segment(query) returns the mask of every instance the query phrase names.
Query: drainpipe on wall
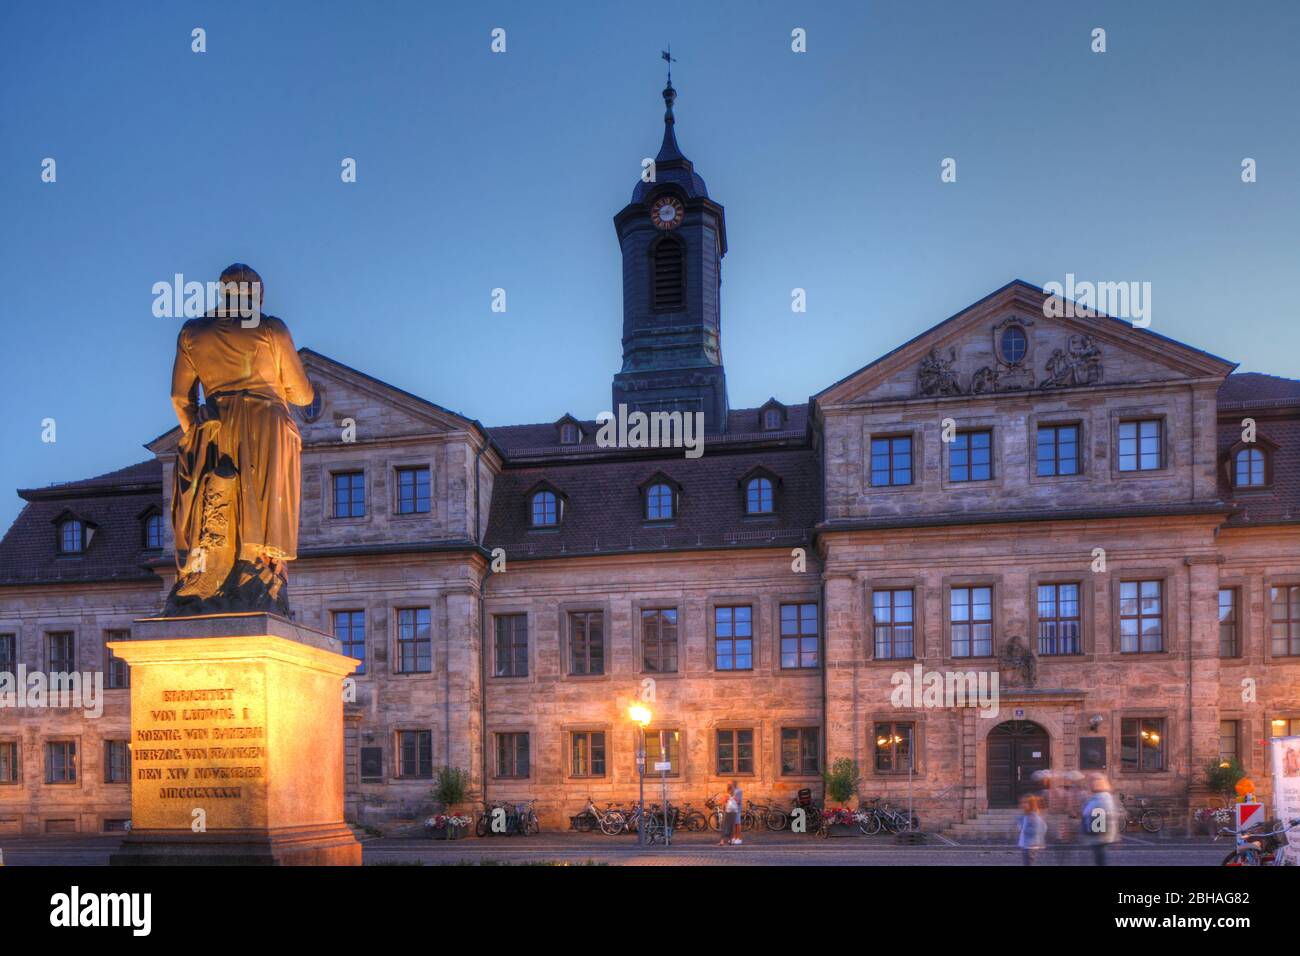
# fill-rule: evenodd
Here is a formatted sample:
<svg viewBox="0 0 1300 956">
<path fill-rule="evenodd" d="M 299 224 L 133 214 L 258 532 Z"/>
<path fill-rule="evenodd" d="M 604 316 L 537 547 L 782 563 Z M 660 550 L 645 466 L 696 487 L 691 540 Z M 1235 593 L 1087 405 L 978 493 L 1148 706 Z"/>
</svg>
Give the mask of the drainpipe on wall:
<svg viewBox="0 0 1300 956">
<path fill-rule="evenodd" d="M 487 719 L 487 698 L 488 688 L 487 665 L 487 640 L 485 610 L 485 590 L 488 579 L 492 574 L 492 565 L 489 559 L 487 570 L 479 585 L 478 610 L 480 637 L 480 742 L 481 794 L 482 800 L 486 805 L 488 784 Z M 485 442 L 476 452 L 474 481 L 475 485 L 475 513 L 474 542 L 482 549 L 480 497 L 480 485 L 481 457 L 487 446 Z"/>
<path fill-rule="evenodd" d="M 1189 560 L 1187 566 L 1188 595 L 1187 602 L 1188 613 L 1187 624 L 1187 668 L 1188 672 L 1187 691 L 1187 765 L 1186 794 L 1190 805 L 1192 782 L 1194 778 L 1193 755 L 1193 675 L 1194 671 L 1193 620 L 1194 599 L 1193 590 L 1193 578 L 1194 568 Z"/>
</svg>

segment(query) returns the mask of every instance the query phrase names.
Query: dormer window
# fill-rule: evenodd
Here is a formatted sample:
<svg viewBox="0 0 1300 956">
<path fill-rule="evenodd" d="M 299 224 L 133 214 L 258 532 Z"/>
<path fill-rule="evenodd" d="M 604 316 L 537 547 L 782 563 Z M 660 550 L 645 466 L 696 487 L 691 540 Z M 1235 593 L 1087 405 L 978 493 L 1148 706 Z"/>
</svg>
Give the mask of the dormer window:
<svg viewBox="0 0 1300 956">
<path fill-rule="evenodd" d="M 776 431 L 782 429 L 785 425 L 787 416 L 785 406 L 772 397 L 759 410 L 759 428 L 763 431 Z"/>
<path fill-rule="evenodd" d="M 746 485 L 746 513 L 751 515 L 762 514 L 771 514 L 774 510 L 773 482 L 765 476 L 756 476 L 749 479 Z"/>
<path fill-rule="evenodd" d="M 164 532 L 162 515 L 156 511 L 147 515 L 144 520 L 144 547 L 148 550 L 162 550 L 164 542 Z"/>
<path fill-rule="evenodd" d="M 1256 448 L 1239 450 L 1235 456 L 1234 473 L 1234 480 L 1237 487 L 1262 487 L 1265 483 L 1265 457 L 1263 451 Z"/>
<path fill-rule="evenodd" d="M 560 514 L 559 497 L 551 490 L 542 490 L 534 493 L 531 499 L 531 522 L 534 527 L 552 527 L 558 524 Z"/>
<path fill-rule="evenodd" d="M 674 516 L 674 498 L 673 489 L 666 483 L 657 483 L 647 487 L 645 495 L 645 518 L 650 521 L 671 520 Z"/>
<path fill-rule="evenodd" d="M 1230 483 L 1235 490 L 1252 490 L 1268 488 L 1273 484 L 1273 467 L 1274 455 L 1277 445 L 1262 434 L 1256 436 L 1253 442 L 1237 442 L 1227 452 L 1226 461 L 1223 465 Z"/>
<path fill-rule="evenodd" d="M 59 524 L 59 551 L 64 554 L 76 554 L 84 551 L 85 543 L 85 531 L 83 522 L 77 519 L 68 519 Z"/>
<path fill-rule="evenodd" d="M 561 444 L 568 445 L 577 444 L 579 441 L 579 430 L 575 424 L 567 422 L 561 426 L 560 435 L 560 440 Z"/>
</svg>

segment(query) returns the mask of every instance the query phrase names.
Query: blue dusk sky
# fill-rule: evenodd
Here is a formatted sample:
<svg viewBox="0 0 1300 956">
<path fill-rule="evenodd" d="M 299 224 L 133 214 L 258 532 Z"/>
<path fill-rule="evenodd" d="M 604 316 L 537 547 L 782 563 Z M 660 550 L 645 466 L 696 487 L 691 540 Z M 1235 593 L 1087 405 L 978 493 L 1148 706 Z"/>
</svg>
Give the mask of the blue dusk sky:
<svg viewBox="0 0 1300 956">
<path fill-rule="evenodd" d="M 768 3 L 130 2 L 78 3 L 8 0 L 0 8 L 0 207 L 3 211 L 4 364 L 0 382 L 0 527 L 7 527 L 22 504 L 12 489 L 92 476 L 148 457 L 140 445 L 175 424 L 167 393 L 178 320 L 152 315 L 152 286 L 177 274 L 205 282 L 234 260 L 252 263 L 267 281 L 267 310 L 286 319 L 299 343 L 491 425 L 593 416 L 606 408 L 621 355 L 621 264 L 612 218 L 629 200 L 644 157 L 656 153 L 662 133 L 663 46 L 673 45 L 678 141 L 727 213 L 729 248 L 723 267 L 723 347 L 732 407 L 802 400 L 1012 279 L 1151 282 L 1152 330 L 1242 363 L 1241 369 L 1300 376 L 1300 308 L 1294 291 L 1300 224 L 1300 143 L 1295 56 L 1300 4 L 1033 0 Z M 957 183 L 939 181 L 943 158 L 957 159 Z M 358 182 L 340 182 L 342 158 L 356 159 Z M 494 287 L 507 289 L 507 313 L 489 310 Z M 1240 181 L 1244 157 L 1257 160 L 1258 182 Z M 807 30 L 807 53 L 791 52 L 793 28 Z M 806 289 L 807 313 L 790 311 L 793 288 Z M 191 52 L 193 28 L 206 29 L 207 53 Z M 506 30 L 506 53 L 491 53 L 491 30 Z M 1106 53 L 1090 51 L 1093 28 L 1106 29 Z M 45 157 L 57 160 L 57 182 L 40 181 Z M 57 442 L 41 442 L 44 418 L 57 421 Z"/>
</svg>

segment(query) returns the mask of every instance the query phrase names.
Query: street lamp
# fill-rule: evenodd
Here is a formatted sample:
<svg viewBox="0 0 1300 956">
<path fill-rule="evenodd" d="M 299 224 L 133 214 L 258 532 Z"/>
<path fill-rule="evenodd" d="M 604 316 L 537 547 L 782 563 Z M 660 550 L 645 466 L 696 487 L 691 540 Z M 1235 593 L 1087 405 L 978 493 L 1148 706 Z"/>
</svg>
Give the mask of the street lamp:
<svg viewBox="0 0 1300 956">
<path fill-rule="evenodd" d="M 645 743 L 645 729 L 652 719 L 652 714 L 649 709 L 639 704 L 632 704 L 628 711 L 629 718 L 639 726 L 639 740 L 637 754 L 637 763 L 639 778 L 639 812 L 640 820 L 638 828 L 638 845 L 644 846 L 646 825 L 645 821 L 644 800 Z"/>
<path fill-rule="evenodd" d="M 913 794 L 913 766 L 914 762 L 913 749 L 909 739 L 895 733 L 887 736 L 878 737 L 876 743 L 878 747 L 892 745 L 896 747 L 904 742 L 908 742 L 907 753 L 908 762 L 909 798 L 908 827 L 909 832 L 914 829 Z"/>
</svg>

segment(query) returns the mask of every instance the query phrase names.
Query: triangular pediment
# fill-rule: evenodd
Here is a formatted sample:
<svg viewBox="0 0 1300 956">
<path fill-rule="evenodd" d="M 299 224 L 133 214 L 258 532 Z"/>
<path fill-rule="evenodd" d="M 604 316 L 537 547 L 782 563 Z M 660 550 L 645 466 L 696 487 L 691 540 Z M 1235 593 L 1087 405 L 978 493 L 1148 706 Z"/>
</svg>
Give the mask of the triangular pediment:
<svg viewBox="0 0 1300 956">
<path fill-rule="evenodd" d="M 1236 365 L 1125 320 L 1101 314 L 1092 314 L 1019 279 L 943 321 L 815 396 L 822 407 L 837 405 L 1072 389 L 1111 385 L 1223 379 Z"/>
<path fill-rule="evenodd" d="M 349 420 L 355 424 L 356 441 L 370 441 L 481 429 L 478 423 L 444 407 L 405 391 L 307 348 L 298 351 L 305 369 L 318 394 L 310 406 L 292 409 L 305 445 L 337 443 Z M 159 456 L 173 452 L 181 435 L 177 426 L 145 446 Z"/>
</svg>

